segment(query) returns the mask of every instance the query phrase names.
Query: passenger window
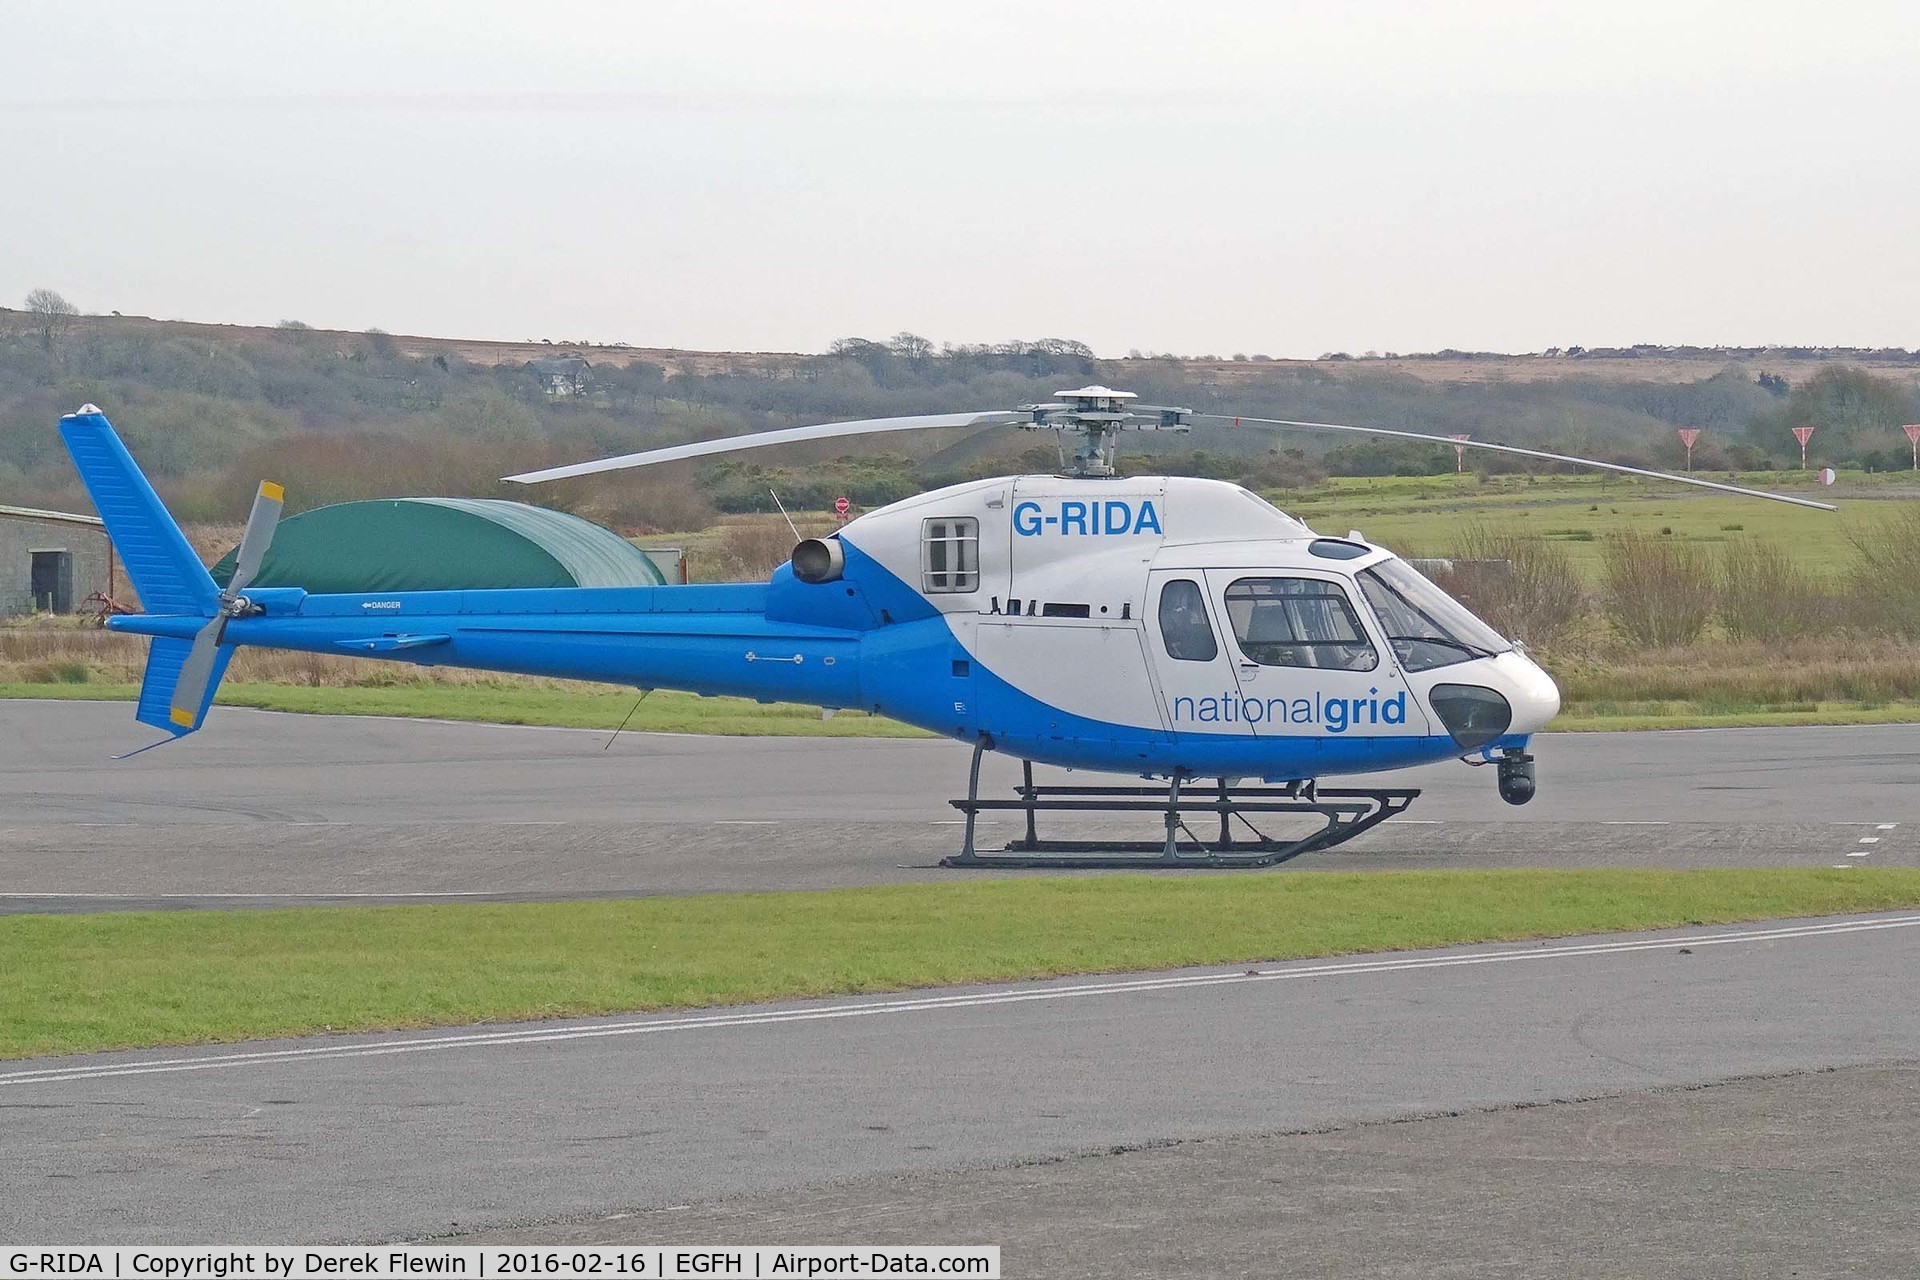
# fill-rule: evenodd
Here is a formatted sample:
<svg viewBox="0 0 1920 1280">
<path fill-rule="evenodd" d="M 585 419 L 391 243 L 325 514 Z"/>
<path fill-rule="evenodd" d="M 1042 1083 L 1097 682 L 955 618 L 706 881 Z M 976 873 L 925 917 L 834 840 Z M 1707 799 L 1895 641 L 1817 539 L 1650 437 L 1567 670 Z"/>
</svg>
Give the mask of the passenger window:
<svg viewBox="0 0 1920 1280">
<path fill-rule="evenodd" d="M 1226 591 L 1226 610 L 1243 655 L 1260 665 L 1364 671 L 1377 667 L 1377 655 L 1344 591 L 1334 583 L 1300 578 L 1248 578 L 1235 581 Z"/>
<path fill-rule="evenodd" d="M 1173 580 L 1164 585 L 1159 601 L 1158 620 L 1164 646 L 1170 658 L 1186 661 L 1212 661 L 1218 654 L 1217 641 L 1207 615 L 1205 604 L 1199 585 L 1190 580 Z"/>
<path fill-rule="evenodd" d="M 923 590 L 928 593 L 959 593 L 976 591 L 979 585 L 978 520 L 971 517 L 927 519 L 923 526 Z"/>
</svg>

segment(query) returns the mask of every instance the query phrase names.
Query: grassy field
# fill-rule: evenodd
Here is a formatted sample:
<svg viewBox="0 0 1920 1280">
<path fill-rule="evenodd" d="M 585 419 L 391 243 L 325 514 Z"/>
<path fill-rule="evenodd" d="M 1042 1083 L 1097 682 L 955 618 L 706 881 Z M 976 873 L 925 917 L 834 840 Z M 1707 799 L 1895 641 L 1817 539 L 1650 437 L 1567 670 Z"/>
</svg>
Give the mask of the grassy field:
<svg viewBox="0 0 1920 1280">
<path fill-rule="evenodd" d="M 1842 510 L 1830 513 L 1746 498 L 1690 492 L 1678 486 L 1622 478 L 1493 476 L 1484 481 L 1470 474 L 1426 477 L 1336 478 L 1310 491 L 1270 493 L 1270 500 L 1323 533 L 1339 535 L 1356 528 L 1370 539 L 1410 555 L 1449 555 L 1464 528 L 1473 522 L 1508 523 L 1562 545 L 1580 570 L 1597 577 L 1601 539 L 1620 531 L 1664 532 L 1711 548 L 1735 538 L 1754 537 L 1786 547 L 1802 567 L 1819 575 L 1842 574 L 1850 560 L 1854 537 L 1869 536 L 1920 492 L 1908 473 L 1869 476 L 1848 472 L 1829 490 L 1793 473 L 1757 473 L 1734 476 L 1730 483 L 1832 501 Z M 1724 474 L 1703 477 L 1726 481 Z"/>
<path fill-rule="evenodd" d="M 1280 959 L 1920 906 L 1920 870 L 1892 868 L 1675 871 L 1602 870 L 1057 877 L 834 891 L 562 903 L 0 917 L 0 1057 L 15 1058 L 116 1048 L 691 1007 L 986 981 Z"/>
</svg>

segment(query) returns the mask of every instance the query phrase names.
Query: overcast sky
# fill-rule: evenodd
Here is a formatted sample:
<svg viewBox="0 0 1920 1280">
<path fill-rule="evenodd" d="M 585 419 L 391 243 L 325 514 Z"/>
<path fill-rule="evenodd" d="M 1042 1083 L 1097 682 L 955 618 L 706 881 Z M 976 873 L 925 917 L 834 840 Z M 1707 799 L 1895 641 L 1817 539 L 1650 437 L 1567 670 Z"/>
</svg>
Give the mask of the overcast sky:
<svg viewBox="0 0 1920 1280">
<path fill-rule="evenodd" d="M 1072 336 L 1107 354 L 1542 348 L 1639 342 L 1920 345 L 1920 3 L 1296 3 L 764 0 L 626 3 L 39 3 L 0 1 L 0 304 L 47 285 L 89 311 L 481 337 L 573 339 L 715 349 L 821 350 L 835 337 L 912 330 L 945 342 Z"/>
</svg>

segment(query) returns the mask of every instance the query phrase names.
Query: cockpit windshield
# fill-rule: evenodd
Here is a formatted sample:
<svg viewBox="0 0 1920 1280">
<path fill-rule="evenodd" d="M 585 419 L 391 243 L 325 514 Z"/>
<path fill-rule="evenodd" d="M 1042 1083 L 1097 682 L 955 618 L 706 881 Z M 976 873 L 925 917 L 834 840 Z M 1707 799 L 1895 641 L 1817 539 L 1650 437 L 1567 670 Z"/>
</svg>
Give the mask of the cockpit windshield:
<svg viewBox="0 0 1920 1280">
<path fill-rule="evenodd" d="M 1358 577 L 1363 593 L 1375 611 L 1403 670 L 1418 672 L 1509 651 L 1514 645 L 1401 560 L 1389 559 L 1361 572 Z"/>
</svg>

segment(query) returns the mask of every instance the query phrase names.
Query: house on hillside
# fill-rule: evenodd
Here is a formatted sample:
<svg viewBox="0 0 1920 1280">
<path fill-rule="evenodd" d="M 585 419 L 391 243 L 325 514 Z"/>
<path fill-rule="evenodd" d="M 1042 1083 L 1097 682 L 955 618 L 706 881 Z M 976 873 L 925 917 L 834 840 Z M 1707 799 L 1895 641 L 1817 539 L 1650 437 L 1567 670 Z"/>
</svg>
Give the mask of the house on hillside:
<svg viewBox="0 0 1920 1280">
<path fill-rule="evenodd" d="M 36 612 L 73 613 L 95 592 L 113 596 L 116 586 L 114 553 L 101 520 L 91 516 L 0 505 L 0 618 Z"/>
<path fill-rule="evenodd" d="M 539 379 L 546 394 L 556 397 L 582 395 L 591 384 L 593 366 L 584 356 L 569 352 L 560 355 L 528 361 L 524 367 Z"/>
</svg>

